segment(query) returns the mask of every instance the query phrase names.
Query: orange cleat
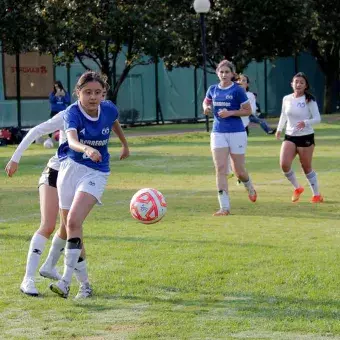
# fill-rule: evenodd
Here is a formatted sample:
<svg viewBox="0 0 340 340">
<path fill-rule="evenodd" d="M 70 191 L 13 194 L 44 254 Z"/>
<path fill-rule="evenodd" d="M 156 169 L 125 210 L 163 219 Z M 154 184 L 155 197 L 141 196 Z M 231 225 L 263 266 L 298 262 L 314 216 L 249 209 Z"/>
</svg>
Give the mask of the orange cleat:
<svg viewBox="0 0 340 340">
<path fill-rule="evenodd" d="M 311 203 L 321 203 L 325 200 L 323 198 L 320 194 L 318 195 L 314 195 L 311 200 Z"/>
<path fill-rule="evenodd" d="M 248 193 L 248 196 L 251 202 L 256 202 L 257 198 L 257 194 L 255 190 L 252 190 L 252 193 Z"/>
<path fill-rule="evenodd" d="M 294 190 L 292 198 L 292 202 L 294 203 L 298 201 L 300 197 L 300 195 L 304 192 L 304 188 L 302 187 L 298 187 L 298 188 Z"/>
<path fill-rule="evenodd" d="M 212 215 L 214 216 L 226 216 L 230 214 L 231 213 L 227 210 L 219 209 L 221 210 L 219 210 Z"/>
</svg>

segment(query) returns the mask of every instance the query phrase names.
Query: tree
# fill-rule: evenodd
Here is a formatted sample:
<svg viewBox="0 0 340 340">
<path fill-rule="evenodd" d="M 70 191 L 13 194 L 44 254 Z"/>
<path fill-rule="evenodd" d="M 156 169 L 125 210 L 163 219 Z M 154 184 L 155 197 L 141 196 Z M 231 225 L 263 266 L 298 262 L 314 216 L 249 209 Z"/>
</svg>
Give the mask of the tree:
<svg viewBox="0 0 340 340">
<path fill-rule="evenodd" d="M 119 0 L 84 0 L 80 1 L 50 0 L 41 12 L 48 26 L 48 35 L 55 37 L 53 44 L 46 47 L 56 55 L 56 61 L 60 63 L 69 62 L 77 58 L 85 69 L 89 68 L 86 60 L 90 59 L 94 61 L 100 70 L 108 76 L 108 81 L 111 88 L 109 95 L 111 100 L 116 101 L 119 89 L 131 69 L 137 65 L 144 65 L 152 62 L 156 52 L 155 41 L 159 49 L 166 44 L 167 37 L 160 28 L 159 23 L 162 19 L 163 7 L 157 0 L 147 1 L 137 0 L 133 1 Z M 124 55 L 124 66 L 122 72 L 118 75 L 117 66 L 118 57 Z"/>
<path fill-rule="evenodd" d="M 18 1 L 12 0 L 0 0 L 0 38 L 2 45 L 2 50 L 9 54 L 15 54 L 32 50 L 36 45 L 38 40 L 42 40 L 44 36 L 43 31 L 42 21 L 36 10 L 39 6 L 39 2 L 35 0 Z"/>
<path fill-rule="evenodd" d="M 340 25 L 340 2 L 336 0 L 320 1 L 314 0 L 313 5 L 314 15 L 316 23 L 312 28 L 308 37 L 305 42 L 305 46 L 310 50 L 312 54 L 316 59 L 325 76 L 324 104 L 323 113 L 331 113 L 335 110 L 333 97 L 339 96 L 339 93 L 335 93 L 334 89 L 339 86 L 340 78 L 340 43 L 339 39 Z"/>
<path fill-rule="evenodd" d="M 311 0 L 279 0 L 275 1 L 265 0 L 230 0 L 226 2 L 222 0 L 213 0 L 211 4 L 211 11 L 206 15 L 207 33 L 207 48 L 209 65 L 214 68 L 216 63 L 224 58 L 234 61 L 240 70 L 246 66 L 253 59 L 260 61 L 266 58 L 274 59 L 280 56 L 290 56 L 304 50 L 303 41 L 313 25 L 312 17 Z M 183 66 L 190 64 L 196 66 L 202 64 L 199 25 L 192 5 L 192 1 L 184 0 L 169 8 L 171 14 L 165 24 L 173 32 L 173 52 L 169 55 L 163 55 L 169 66 Z"/>
</svg>

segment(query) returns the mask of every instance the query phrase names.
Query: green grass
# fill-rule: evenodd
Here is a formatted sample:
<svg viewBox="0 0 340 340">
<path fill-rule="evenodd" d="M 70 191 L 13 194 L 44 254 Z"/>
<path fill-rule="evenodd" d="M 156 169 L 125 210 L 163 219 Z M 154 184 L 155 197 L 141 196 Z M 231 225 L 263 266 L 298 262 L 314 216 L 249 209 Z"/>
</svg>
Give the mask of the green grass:
<svg viewBox="0 0 340 340">
<path fill-rule="evenodd" d="M 48 280 L 37 277 L 37 285 L 42 297 L 32 299 L 20 293 L 19 286 L 23 276 L 29 241 L 40 222 L 37 182 L 44 165 L 53 152 L 34 144 L 22 159 L 18 173 L 11 180 L 1 173 L 0 216 L 0 339 L 276 339 L 340 339 L 339 252 L 339 200 L 340 168 L 339 147 L 340 124 L 336 121 L 331 124 L 325 123 L 316 128 L 316 145 L 314 162 L 325 204 L 313 206 L 309 201 L 311 193 L 296 161 L 294 165 L 300 182 L 307 189 L 298 204 L 290 203 L 292 189 L 281 173 L 278 164 L 280 145 L 272 136 L 266 136 L 257 128 L 252 128 L 247 155 L 247 166 L 259 195 L 257 204 L 250 203 L 243 187 L 236 186 L 235 179 L 230 180 L 232 215 L 215 219 L 210 215 L 218 208 L 213 166 L 209 148 L 209 135 L 204 132 L 204 124 L 173 125 L 164 130 L 186 131 L 190 128 L 202 131 L 175 135 L 130 137 L 131 158 L 121 162 L 117 160 L 119 149 L 115 139 L 110 146 L 112 153 L 112 174 L 103 198 L 104 206 L 95 208 L 84 224 L 90 278 L 95 292 L 94 298 L 83 301 L 72 300 L 78 285 L 73 281 L 69 300 L 60 299 L 48 290 Z M 162 221 L 154 225 L 143 225 L 133 220 L 129 213 L 129 201 L 133 194 L 142 187 L 155 187 L 165 195 L 169 210 Z M 15 148 L 10 146 L 0 149 L 0 164 L 4 167 Z M 139 129 L 126 129 L 126 136 L 134 135 Z M 149 128 L 150 132 L 158 132 L 158 126 Z"/>
</svg>

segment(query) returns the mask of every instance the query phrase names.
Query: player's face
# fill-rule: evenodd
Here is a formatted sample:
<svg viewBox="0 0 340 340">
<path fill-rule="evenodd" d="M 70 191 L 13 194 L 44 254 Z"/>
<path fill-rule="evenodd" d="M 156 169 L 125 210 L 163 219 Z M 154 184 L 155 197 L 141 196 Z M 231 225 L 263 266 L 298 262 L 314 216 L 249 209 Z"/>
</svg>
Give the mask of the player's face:
<svg viewBox="0 0 340 340">
<path fill-rule="evenodd" d="M 244 76 L 240 76 L 240 77 L 237 82 L 237 83 L 245 89 L 246 89 L 248 85 L 247 78 Z"/>
<path fill-rule="evenodd" d="M 295 77 L 292 82 L 292 84 L 291 84 L 294 91 L 295 92 L 299 94 L 300 94 L 304 93 L 307 88 L 307 84 L 305 79 L 302 77 Z"/>
<path fill-rule="evenodd" d="M 231 82 L 231 80 L 234 76 L 234 74 L 229 67 L 225 66 L 222 66 L 222 67 L 218 69 L 217 74 L 221 83 L 226 83 L 226 84 Z"/>
<path fill-rule="evenodd" d="M 95 81 L 94 81 L 86 83 L 79 91 L 78 89 L 77 93 L 78 97 L 83 108 L 89 113 L 97 112 L 98 108 L 98 106 L 103 99 L 103 90 L 104 90 L 102 86 L 99 82 Z"/>
</svg>

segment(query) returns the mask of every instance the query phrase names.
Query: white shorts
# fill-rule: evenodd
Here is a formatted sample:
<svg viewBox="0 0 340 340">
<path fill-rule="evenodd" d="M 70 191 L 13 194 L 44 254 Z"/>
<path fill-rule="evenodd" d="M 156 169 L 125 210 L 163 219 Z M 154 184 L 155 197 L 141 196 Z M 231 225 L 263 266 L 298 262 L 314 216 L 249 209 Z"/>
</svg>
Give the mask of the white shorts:
<svg viewBox="0 0 340 340">
<path fill-rule="evenodd" d="M 211 150 L 217 149 L 220 148 L 228 148 L 230 149 L 230 153 L 235 154 L 245 154 L 247 145 L 247 135 L 245 131 L 241 132 L 227 133 L 212 132 L 211 135 L 210 142 L 211 146 Z"/>
<path fill-rule="evenodd" d="M 68 158 L 61 162 L 60 168 L 57 181 L 57 185 L 59 200 L 59 208 L 69 210 L 71 207 L 74 197 L 77 192 L 85 192 L 90 194 L 96 198 L 99 204 L 101 204 L 101 197 L 104 191 L 109 174 L 96 170 L 75 162 Z"/>
</svg>

